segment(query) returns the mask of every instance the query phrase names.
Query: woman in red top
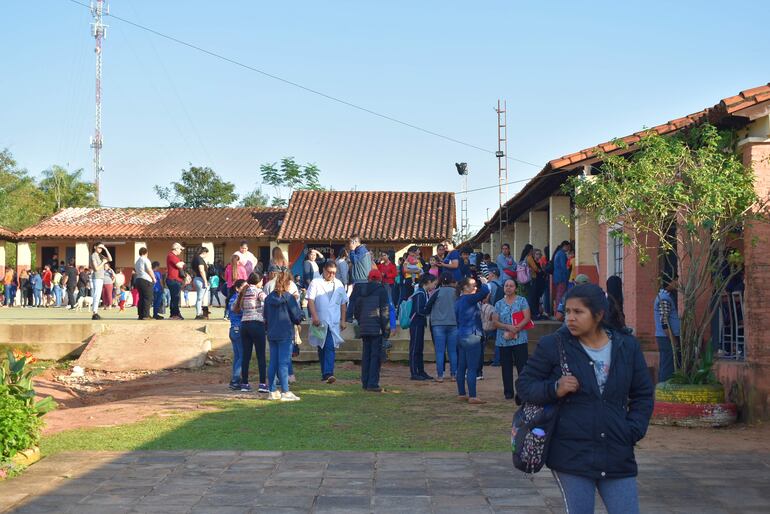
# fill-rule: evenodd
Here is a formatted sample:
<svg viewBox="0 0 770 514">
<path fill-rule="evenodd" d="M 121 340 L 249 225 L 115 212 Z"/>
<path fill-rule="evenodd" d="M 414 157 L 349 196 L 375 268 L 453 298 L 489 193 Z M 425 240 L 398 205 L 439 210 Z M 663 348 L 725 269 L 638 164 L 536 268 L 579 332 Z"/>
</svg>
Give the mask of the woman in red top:
<svg viewBox="0 0 770 514">
<path fill-rule="evenodd" d="M 179 320 L 185 319 L 181 315 L 179 307 L 180 297 L 181 291 L 184 281 L 180 276 L 180 271 L 184 269 L 185 263 L 179 257 L 184 247 L 178 243 L 174 243 L 170 252 L 168 253 L 166 261 L 167 269 L 167 276 L 166 283 L 170 293 L 170 319 Z"/>
<path fill-rule="evenodd" d="M 49 265 L 45 265 L 42 275 L 43 289 L 44 299 L 43 306 L 48 307 L 52 302 L 52 273 Z"/>
<path fill-rule="evenodd" d="M 382 283 L 385 287 L 389 298 L 392 300 L 393 289 L 397 275 L 398 277 L 398 270 L 393 262 L 391 262 L 389 256 L 386 252 L 382 252 L 377 267 L 382 277 Z"/>
</svg>

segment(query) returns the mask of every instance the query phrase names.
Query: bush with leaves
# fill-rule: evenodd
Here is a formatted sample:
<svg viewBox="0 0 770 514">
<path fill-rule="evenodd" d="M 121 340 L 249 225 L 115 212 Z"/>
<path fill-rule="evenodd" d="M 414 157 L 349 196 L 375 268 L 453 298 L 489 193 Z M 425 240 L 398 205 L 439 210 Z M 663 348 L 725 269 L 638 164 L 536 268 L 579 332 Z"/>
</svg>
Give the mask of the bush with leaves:
<svg viewBox="0 0 770 514">
<path fill-rule="evenodd" d="M 8 393 L 21 401 L 39 416 L 41 416 L 57 407 L 51 396 L 35 402 L 35 393 L 32 378 L 43 372 L 44 368 L 34 365 L 37 360 L 30 352 L 24 353 L 15 350 L 7 352 L 7 360 L 0 365 L 0 386 L 5 386 Z"/>
<path fill-rule="evenodd" d="M 10 459 L 17 453 L 37 445 L 39 441 L 42 422 L 37 412 L 24 401 L 11 393 L 8 387 L 0 384 L 0 463 Z"/>
</svg>

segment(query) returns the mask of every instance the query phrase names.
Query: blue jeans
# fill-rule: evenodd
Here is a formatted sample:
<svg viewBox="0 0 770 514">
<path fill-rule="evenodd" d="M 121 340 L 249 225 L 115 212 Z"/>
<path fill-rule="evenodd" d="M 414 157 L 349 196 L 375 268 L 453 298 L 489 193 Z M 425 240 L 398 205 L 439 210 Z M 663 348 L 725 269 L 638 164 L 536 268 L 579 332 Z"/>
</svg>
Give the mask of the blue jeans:
<svg viewBox="0 0 770 514">
<path fill-rule="evenodd" d="M 57 307 L 61 307 L 62 303 L 62 290 L 61 286 L 55 285 L 52 289 L 53 294 L 55 299 L 55 306 Z"/>
<path fill-rule="evenodd" d="M 280 385 L 281 391 L 285 393 L 289 392 L 289 384 L 288 380 L 289 372 L 289 364 L 291 361 L 291 356 L 293 343 L 291 339 L 279 341 L 269 341 L 270 355 L 268 370 L 268 381 L 270 393 L 276 391 L 278 382 Z"/>
<path fill-rule="evenodd" d="M 231 327 L 229 333 L 229 337 L 231 341 L 233 353 L 232 375 L 230 383 L 234 385 L 241 385 L 241 377 L 243 353 L 242 340 L 241 341 L 240 327 Z"/>
<path fill-rule="evenodd" d="M 169 302 L 170 310 L 170 316 L 172 317 L 177 316 L 181 317 L 181 314 L 179 306 L 180 302 L 180 295 L 182 287 L 182 283 L 178 281 L 172 280 L 167 280 L 166 284 L 168 288 L 170 296 Z"/>
<path fill-rule="evenodd" d="M 567 511 L 571 514 L 594 514 L 595 495 L 597 488 L 608 513 L 609 514 L 639 514 L 639 504 L 636 477 L 632 477 L 616 479 L 603 479 L 599 480 L 561 472 L 551 471 L 561 490 Z"/>
<path fill-rule="evenodd" d="M 381 358 L 383 339 L 382 335 L 376 336 L 362 336 L 361 382 L 364 389 L 379 388 L 379 383 L 381 364 Z"/>
<path fill-rule="evenodd" d="M 163 309 L 163 291 L 154 289 L 153 294 L 153 316 L 158 318 Z"/>
<path fill-rule="evenodd" d="M 104 283 L 103 279 L 92 278 L 91 281 L 92 310 L 93 314 L 97 314 L 100 302 L 102 295 L 102 291 Z"/>
<path fill-rule="evenodd" d="M 317 349 L 321 369 L 322 379 L 326 379 L 334 374 L 334 368 L 336 353 L 334 346 L 333 336 L 330 330 L 327 333 L 325 343 L 323 348 L 319 347 Z"/>
<path fill-rule="evenodd" d="M 481 354 L 480 336 L 472 334 L 459 338 L 458 351 L 458 369 L 456 379 L 458 390 L 458 395 L 463 396 L 466 394 L 466 380 L 467 382 L 468 396 L 472 398 L 476 397 L 476 387 L 477 371 Z"/>
<path fill-rule="evenodd" d="M 33 289 L 34 306 L 37 307 L 41 306 L 42 302 L 42 290 L 40 289 Z"/>
<path fill-rule="evenodd" d="M 674 354 L 671 342 L 668 336 L 664 337 L 656 336 L 656 340 L 659 348 L 659 363 L 658 382 L 664 382 L 670 378 L 674 372 Z M 678 362 L 681 362 L 681 355 L 677 355 Z M 675 338 L 678 344 L 679 338 L 677 335 Z"/>
<path fill-rule="evenodd" d="M 4 294 L 5 294 L 5 306 L 13 306 L 15 298 L 16 289 L 15 285 L 10 285 L 6 287 Z"/>
<path fill-rule="evenodd" d="M 196 297 L 195 308 L 196 316 L 202 315 L 203 311 L 202 309 L 203 305 L 203 297 L 207 294 L 207 290 L 206 285 L 201 277 L 194 277 L 193 283 L 196 293 Z"/>
<path fill-rule="evenodd" d="M 435 350 L 437 376 L 443 378 L 445 367 L 445 351 L 449 353 L 450 371 L 451 375 L 455 376 L 457 372 L 457 329 L 456 325 L 441 325 L 432 327 L 432 334 Z"/>
</svg>

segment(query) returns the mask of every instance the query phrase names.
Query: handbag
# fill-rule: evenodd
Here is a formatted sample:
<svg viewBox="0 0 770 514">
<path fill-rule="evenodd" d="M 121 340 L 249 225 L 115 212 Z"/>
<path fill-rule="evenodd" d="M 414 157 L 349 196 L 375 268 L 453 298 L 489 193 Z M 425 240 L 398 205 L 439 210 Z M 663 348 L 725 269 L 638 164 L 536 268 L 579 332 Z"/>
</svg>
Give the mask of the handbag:
<svg viewBox="0 0 770 514">
<path fill-rule="evenodd" d="M 561 401 L 547 405 L 539 405 L 528 402 L 524 403 L 514 415 L 511 430 L 511 445 L 513 465 L 517 469 L 526 473 L 531 474 L 539 472 L 546 462 L 549 444 L 554 430 Z M 567 364 L 565 351 L 562 337 L 557 332 L 556 337 L 562 376 L 571 375 Z"/>
</svg>

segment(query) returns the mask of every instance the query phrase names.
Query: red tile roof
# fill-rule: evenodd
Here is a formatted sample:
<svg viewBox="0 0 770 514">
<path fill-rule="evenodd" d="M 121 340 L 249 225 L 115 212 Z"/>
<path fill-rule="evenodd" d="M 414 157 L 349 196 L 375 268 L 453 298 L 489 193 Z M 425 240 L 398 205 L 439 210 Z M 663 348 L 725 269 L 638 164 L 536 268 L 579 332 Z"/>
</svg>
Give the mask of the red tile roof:
<svg viewBox="0 0 770 514">
<path fill-rule="evenodd" d="M 344 241 L 357 232 L 364 242 L 378 242 L 421 243 L 438 242 L 452 236 L 456 223 L 455 195 L 450 192 L 389 192 L 295 191 L 291 198 L 285 220 L 278 235 L 279 241 Z"/>
<path fill-rule="evenodd" d="M 9 241 L 16 241 L 18 235 L 14 232 L 1 226 L 0 227 L 0 240 Z"/>
<path fill-rule="evenodd" d="M 235 238 L 275 238 L 287 209 L 277 208 L 204 208 L 198 209 L 176 208 L 67 208 L 18 233 L 19 239 L 62 238 L 107 239 L 124 238 L 128 239 Z"/>
<path fill-rule="evenodd" d="M 598 149 L 606 152 L 627 153 L 631 152 L 644 134 L 653 131 L 661 135 L 670 134 L 699 123 L 709 121 L 716 124 L 732 116 L 742 116 L 740 112 L 770 100 L 770 83 L 746 90 L 737 95 L 723 99 L 715 106 L 618 139 L 628 144 L 627 148 L 621 150 L 612 140 L 549 161 L 541 171 L 533 178 L 515 195 L 504 204 L 503 209 L 508 209 L 514 219 L 529 208 L 529 202 L 536 203 L 544 199 L 540 194 L 533 194 L 536 189 L 548 190 L 546 194 L 551 194 L 569 175 L 567 171 L 574 170 L 579 166 L 597 161 Z M 473 244 L 481 243 L 492 232 L 498 229 L 500 210 L 499 208 L 481 230 L 469 240 Z"/>
</svg>

